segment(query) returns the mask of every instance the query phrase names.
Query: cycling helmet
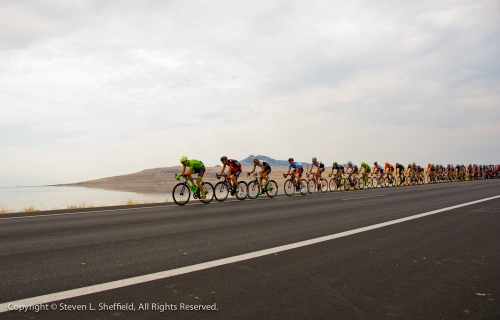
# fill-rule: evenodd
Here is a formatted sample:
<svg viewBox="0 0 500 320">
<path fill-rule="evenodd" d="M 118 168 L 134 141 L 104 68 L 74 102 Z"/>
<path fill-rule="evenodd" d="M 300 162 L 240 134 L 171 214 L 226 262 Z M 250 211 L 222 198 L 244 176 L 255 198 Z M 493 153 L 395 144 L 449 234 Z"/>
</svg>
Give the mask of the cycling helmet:
<svg viewBox="0 0 500 320">
<path fill-rule="evenodd" d="M 189 159 L 185 156 L 183 156 L 180 158 L 180 162 L 182 163 L 188 160 Z"/>
<path fill-rule="evenodd" d="M 399 162 L 396 162 L 396 166 L 399 165 Z"/>
<path fill-rule="evenodd" d="M 412 165 L 409 163 L 408 166 L 409 167 Z"/>
<path fill-rule="evenodd" d="M 334 163 L 331 165 L 336 166 L 339 164 L 337 162 L 332 162 Z"/>
<path fill-rule="evenodd" d="M 412 165 L 415 165 L 415 162 L 413 162 Z"/>
<path fill-rule="evenodd" d="M 376 160 L 374 163 L 374 165 L 377 165 L 378 164 Z"/>
<path fill-rule="evenodd" d="M 351 161 L 347 161 L 349 162 L 346 164 L 351 165 L 352 165 L 352 162 Z"/>
<path fill-rule="evenodd" d="M 295 158 L 290 158 L 288 159 L 289 163 L 291 160 L 293 163 L 294 159 Z"/>
<path fill-rule="evenodd" d="M 258 159 L 255 155 L 255 157 L 253 157 L 253 161 L 258 161 Z"/>
<path fill-rule="evenodd" d="M 226 161 L 228 159 L 227 156 L 222 156 L 220 159 L 221 162 Z"/>
<path fill-rule="evenodd" d="M 367 164 L 365 162 L 361 162 L 361 166 L 363 166 Z"/>
<path fill-rule="evenodd" d="M 313 162 L 316 162 L 317 160 L 316 156 L 315 158 L 314 156 L 312 159 Z"/>
</svg>

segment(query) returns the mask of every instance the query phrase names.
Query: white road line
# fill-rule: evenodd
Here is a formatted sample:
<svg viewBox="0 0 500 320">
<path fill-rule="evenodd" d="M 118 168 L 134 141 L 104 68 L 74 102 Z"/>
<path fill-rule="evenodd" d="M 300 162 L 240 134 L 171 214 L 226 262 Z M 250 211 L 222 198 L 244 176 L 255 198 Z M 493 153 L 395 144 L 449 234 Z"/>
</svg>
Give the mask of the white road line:
<svg viewBox="0 0 500 320">
<path fill-rule="evenodd" d="M 57 301 L 100 292 L 167 278 L 193 272 L 242 261 L 256 258 L 285 251 L 315 244 L 360 233 L 400 223 L 451 210 L 495 199 L 500 198 L 500 194 L 499 195 L 453 206 L 390 221 L 322 237 L 299 242 L 281 246 L 254 252 L 212 261 L 190 266 L 165 271 L 121 280 L 90 286 L 61 292 L 4 303 L 0 305 L 0 313 L 9 311 L 9 305 L 35 305 Z"/>
</svg>

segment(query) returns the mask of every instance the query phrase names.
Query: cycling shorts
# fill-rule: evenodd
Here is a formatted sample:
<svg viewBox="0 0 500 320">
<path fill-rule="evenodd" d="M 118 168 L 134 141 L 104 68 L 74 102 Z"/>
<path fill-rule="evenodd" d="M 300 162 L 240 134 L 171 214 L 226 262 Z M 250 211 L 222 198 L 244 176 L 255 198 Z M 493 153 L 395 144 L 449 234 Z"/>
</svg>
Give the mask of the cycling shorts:
<svg viewBox="0 0 500 320">
<path fill-rule="evenodd" d="M 394 172 L 394 167 L 390 167 L 386 170 L 389 172 Z"/>
<path fill-rule="evenodd" d="M 197 173 L 199 178 L 203 177 L 203 176 L 205 172 L 206 171 L 204 165 L 203 167 L 196 169 L 197 168 L 193 168 L 194 173 Z"/>
<path fill-rule="evenodd" d="M 239 177 L 239 176 L 242 171 L 242 167 L 240 166 L 238 167 L 231 167 L 231 174 L 237 177 Z"/>
<path fill-rule="evenodd" d="M 303 168 L 295 168 L 293 172 L 299 174 L 297 175 L 301 177 L 303 172 Z"/>
<path fill-rule="evenodd" d="M 271 172 L 271 167 L 267 167 L 269 168 L 266 168 L 262 174 L 264 174 L 269 175 Z"/>
</svg>

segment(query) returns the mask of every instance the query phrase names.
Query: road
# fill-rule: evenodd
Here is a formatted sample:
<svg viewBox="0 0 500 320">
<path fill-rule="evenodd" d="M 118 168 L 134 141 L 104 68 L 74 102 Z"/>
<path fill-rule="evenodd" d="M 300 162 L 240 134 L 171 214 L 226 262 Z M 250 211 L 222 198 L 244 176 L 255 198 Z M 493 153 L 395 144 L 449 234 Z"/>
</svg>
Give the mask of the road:
<svg viewBox="0 0 500 320">
<path fill-rule="evenodd" d="M 166 317 L 224 319 L 372 319 L 403 318 L 407 319 L 452 318 L 479 319 L 500 318 L 500 248 L 498 244 L 500 225 L 500 197 L 369 230 L 359 229 L 453 206 L 500 195 L 500 179 L 431 185 L 356 191 L 218 203 L 179 206 L 173 205 L 117 210 L 97 210 L 73 214 L 54 214 L 5 215 L 0 218 L 0 303 L 4 308 L 9 302 L 103 284 L 99 292 L 56 301 L 58 310 L 1 313 L 2 319 L 106 319 L 110 318 L 153 319 Z M 196 271 L 199 264 L 261 251 L 332 235 L 340 235 L 334 239 L 296 247 Z M 109 283 L 185 267 L 194 268 L 186 273 L 110 290 L 103 290 Z M 212 311 L 180 310 L 185 305 L 208 305 L 218 309 Z M 98 310 L 103 304 L 116 309 L 121 306 L 134 307 L 136 311 L 120 310 Z M 62 311 L 62 308 L 87 308 L 87 311 Z M 151 310 L 139 310 L 146 302 Z M 162 312 L 153 307 L 171 309 Z"/>
</svg>

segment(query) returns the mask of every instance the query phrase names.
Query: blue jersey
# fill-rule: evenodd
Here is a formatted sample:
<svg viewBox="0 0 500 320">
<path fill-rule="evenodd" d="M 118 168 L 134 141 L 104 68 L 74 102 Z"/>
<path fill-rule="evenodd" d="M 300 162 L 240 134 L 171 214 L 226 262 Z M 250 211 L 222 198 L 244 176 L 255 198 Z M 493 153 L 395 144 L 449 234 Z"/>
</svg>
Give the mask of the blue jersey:
<svg viewBox="0 0 500 320">
<path fill-rule="evenodd" d="M 293 162 L 293 164 L 289 165 L 289 169 L 294 168 L 294 169 L 303 168 L 302 164 L 298 162 Z"/>
<path fill-rule="evenodd" d="M 340 172 L 344 172 L 345 168 L 341 165 L 336 166 L 338 167 L 334 167 L 336 170 Z"/>
</svg>

